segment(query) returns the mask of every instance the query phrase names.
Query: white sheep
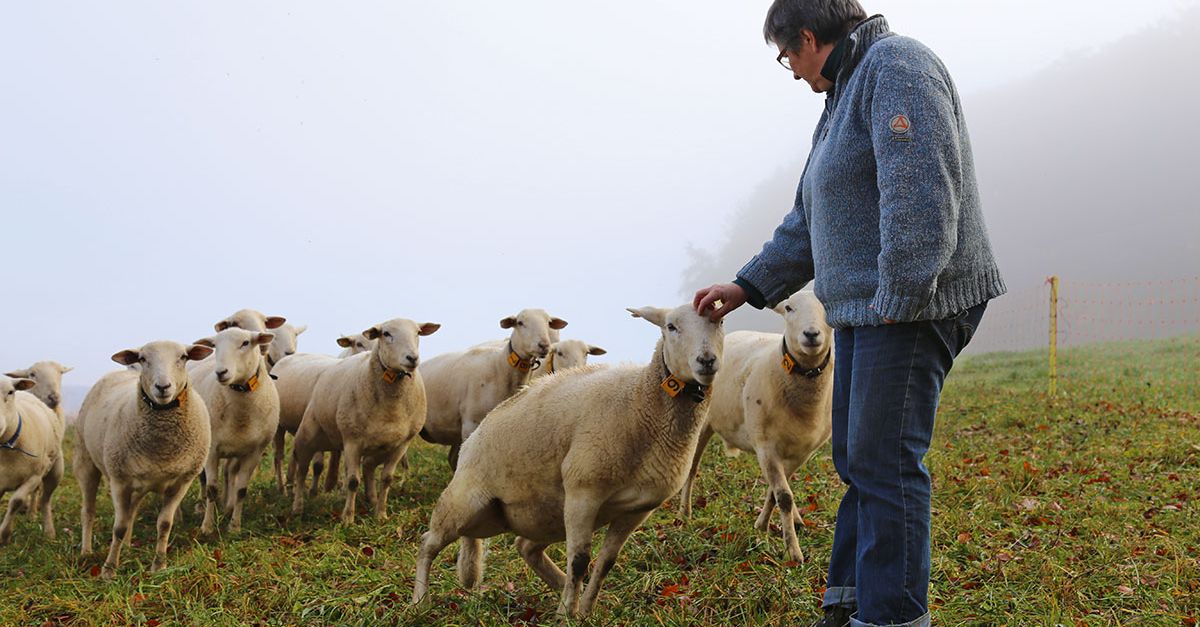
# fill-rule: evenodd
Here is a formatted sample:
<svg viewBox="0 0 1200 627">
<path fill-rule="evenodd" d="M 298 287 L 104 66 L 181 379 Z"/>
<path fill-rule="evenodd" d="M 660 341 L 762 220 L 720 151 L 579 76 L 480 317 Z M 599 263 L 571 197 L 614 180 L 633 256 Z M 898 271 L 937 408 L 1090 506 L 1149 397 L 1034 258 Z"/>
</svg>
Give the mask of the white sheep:
<svg viewBox="0 0 1200 627">
<path fill-rule="evenodd" d="M 762 473 L 768 485 L 763 509 L 755 524 L 759 530 L 767 532 L 773 508 L 778 504 L 786 547 L 792 560 L 803 561 L 794 525 L 800 518 L 787 478 L 813 456 L 817 449 L 830 439 L 833 372 L 834 365 L 832 331 L 826 321 L 824 308 L 811 292 L 797 292 L 774 308 L 784 318 L 785 334 L 739 331 L 727 335 L 724 367 L 714 383 L 708 423 L 701 436 L 681 499 L 684 516 L 691 515 L 691 488 L 707 443 L 715 431 L 731 448 L 755 453 Z"/>
<path fill-rule="evenodd" d="M 266 354 L 273 344 L 274 334 L 267 332 L 253 332 L 230 326 L 213 337 L 197 340 L 194 344 L 212 347 L 214 351 L 212 373 L 194 383 L 208 410 L 212 436 L 204 471 L 200 474 L 202 491 L 206 504 L 201 533 L 213 532 L 215 510 L 218 494 L 220 461 L 225 460 L 226 492 L 225 514 L 230 515 L 229 530 L 236 533 L 241 527 L 242 510 L 249 483 L 265 450 L 275 435 L 279 420 L 279 399 L 274 382 L 269 374 Z"/>
<path fill-rule="evenodd" d="M 359 353 L 366 352 L 374 349 L 375 342 L 360 334 L 345 335 L 340 337 L 336 341 L 338 345 L 344 349 L 338 355 L 339 358 L 345 358 Z"/>
<path fill-rule="evenodd" d="M 444 354 L 431 359 L 422 366 L 428 397 L 428 416 L 421 437 L 427 441 L 450 446 L 449 461 L 452 468 L 456 465 L 460 446 L 493 408 L 528 383 L 541 358 L 546 357 L 550 349 L 552 332 L 564 328 L 568 323 L 539 309 L 524 309 L 516 315 L 501 319 L 500 328 L 512 330 L 508 342 L 487 342 L 463 351 Z"/>
<path fill-rule="evenodd" d="M 566 340 L 556 341 L 551 345 L 549 353 L 546 359 L 542 360 L 540 367 L 534 370 L 531 378 L 536 379 L 558 372 L 587 365 L 589 355 L 604 355 L 607 351 L 602 348 L 590 345 L 580 340 Z"/>
<path fill-rule="evenodd" d="M 294 469 L 289 466 L 286 477 L 283 470 L 285 453 L 285 435 L 289 433 L 294 435 L 299 427 L 319 376 L 331 365 L 338 363 L 339 359 L 328 355 L 305 353 L 299 353 L 282 358 L 272 370 L 280 402 L 279 422 L 273 441 L 275 478 L 281 494 L 287 495 L 294 479 Z M 322 455 L 313 462 L 318 475 L 324 464 Z"/>
<path fill-rule="evenodd" d="M 60 423 L 60 433 L 65 432 L 66 418 L 63 407 L 62 375 L 71 371 L 71 367 L 64 366 L 54 361 L 39 361 L 28 368 L 7 372 L 6 376 L 13 378 L 28 378 L 37 384 L 29 391 L 55 413 Z M 35 489 L 34 493 L 30 498 L 29 514 L 33 517 L 41 516 L 41 501 L 39 489 Z"/>
<path fill-rule="evenodd" d="M 433 334 L 441 325 L 434 323 L 418 323 L 405 319 L 393 319 L 366 330 L 363 335 L 378 341 L 374 350 L 347 358 L 329 366 L 319 377 L 294 441 L 293 456 L 296 466 L 296 483 L 293 493 L 293 514 L 303 512 L 305 482 L 309 464 L 315 452 L 341 450 L 345 466 L 346 500 L 341 520 L 348 524 L 354 521 L 357 491 L 361 483 L 378 520 L 386 518 L 386 504 L 395 469 L 424 423 L 426 412 L 425 388 L 417 368 L 419 361 L 419 337 Z M 373 470 L 381 464 L 382 468 L 378 487 Z"/>
<path fill-rule="evenodd" d="M 7 544 L 11 537 L 14 515 L 31 503 L 40 487 L 39 509 L 43 518 L 43 531 L 48 539 L 56 538 L 50 499 L 63 475 L 64 465 L 62 448 L 63 424 L 59 417 L 34 395 L 25 391 L 39 384 L 30 379 L 0 376 L 0 499 L 7 492 L 12 492 L 6 513 L 0 525 L 0 545 Z"/>
<path fill-rule="evenodd" d="M 213 352 L 208 346 L 189 346 L 169 341 L 155 341 L 136 349 L 126 349 L 111 356 L 115 362 L 127 366 L 138 364 L 138 370 L 123 370 L 107 374 L 94 385 L 85 398 L 75 425 L 78 437 L 72 466 L 82 494 L 81 523 L 81 554 L 88 555 L 91 551 L 96 495 L 101 476 L 107 477 L 114 507 L 114 523 L 111 544 L 101 575 L 110 579 L 118 566 L 122 544 L 129 541 L 139 505 L 150 492 L 163 495 L 157 522 L 156 554 L 152 571 L 165 566 L 167 548 L 177 509 L 189 486 L 202 469 L 209 450 L 211 436 L 208 412 L 201 396 L 191 389 L 186 362 L 204 359 Z"/>
<path fill-rule="evenodd" d="M 282 358 L 296 353 L 298 348 L 298 336 L 307 330 L 307 325 L 295 326 L 286 323 L 272 329 L 274 338 L 269 347 L 266 357 L 269 372 Z"/>
<path fill-rule="evenodd" d="M 478 584 L 483 572 L 482 539 L 509 531 L 516 535 L 519 553 L 542 579 L 562 593 L 558 614 L 572 616 L 590 614 L 601 584 L 630 534 L 660 505 L 677 492 L 685 480 L 708 407 L 705 391 L 720 367 L 723 342 L 722 326 L 696 314 L 689 304 L 673 309 L 644 308 L 628 311 L 660 327 L 662 335 L 647 366 L 587 366 L 542 379 L 496 407 L 463 445 L 457 471 L 435 506 L 417 557 L 414 604 L 426 597 L 431 563 L 442 548 L 462 537 L 458 565 L 459 579 L 467 588 Z M 608 529 L 581 603 L 578 595 L 589 565 L 593 532 L 607 525 Z M 547 559 L 544 549 L 565 538 L 570 577 Z"/>
</svg>

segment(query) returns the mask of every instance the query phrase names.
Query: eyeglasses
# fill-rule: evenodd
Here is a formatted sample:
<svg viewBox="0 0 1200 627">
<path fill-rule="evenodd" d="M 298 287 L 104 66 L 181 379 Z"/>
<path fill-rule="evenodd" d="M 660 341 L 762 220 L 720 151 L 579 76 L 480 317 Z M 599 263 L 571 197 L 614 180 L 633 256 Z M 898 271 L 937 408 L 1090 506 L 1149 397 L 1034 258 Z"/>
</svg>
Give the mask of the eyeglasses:
<svg viewBox="0 0 1200 627">
<path fill-rule="evenodd" d="M 784 68 L 790 72 L 793 72 L 792 68 L 790 64 L 790 59 L 787 55 L 787 50 L 786 48 L 781 51 L 777 57 L 776 61 Z"/>
</svg>

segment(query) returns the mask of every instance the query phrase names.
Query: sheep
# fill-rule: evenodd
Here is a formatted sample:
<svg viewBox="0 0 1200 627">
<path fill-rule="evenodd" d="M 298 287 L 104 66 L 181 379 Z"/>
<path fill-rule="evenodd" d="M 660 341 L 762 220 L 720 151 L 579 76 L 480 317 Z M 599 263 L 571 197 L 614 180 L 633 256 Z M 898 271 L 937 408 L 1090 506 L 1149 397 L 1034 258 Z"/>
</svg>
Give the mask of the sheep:
<svg viewBox="0 0 1200 627">
<path fill-rule="evenodd" d="M 708 423 L 702 434 L 680 499 L 685 518 L 691 515 L 691 488 L 708 440 L 715 432 L 733 449 L 755 453 L 764 478 L 768 485 L 763 509 L 755 524 L 760 531 L 767 531 L 773 508 L 778 504 L 785 545 L 792 560 L 804 561 L 793 524 L 801 520 L 787 478 L 813 456 L 816 450 L 830 439 L 834 360 L 831 329 L 826 322 L 824 308 L 811 292 L 798 292 L 774 307 L 785 322 L 784 334 L 741 331 L 729 334 L 726 343 L 725 367 L 714 383 Z"/>
<path fill-rule="evenodd" d="M 525 309 L 517 314 L 500 320 L 500 328 L 512 330 L 507 342 L 487 342 L 463 351 L 439 355 L 422 366 L 422 373 L 427 383 L 428 415 L 421 437 L 427 441 L 451 446 L 447 457 L 452 469 L 456 466 L 460 446 L 493 408 L 530 381 L 531 372 L 538 367 L 539 360 L 548 354 L 551 343 L 551 333 L 567 326 L 567 321 L 551 316 L 542 309 Z"/>
<path fill-rule="evenodd" d="M 366 338 L 361 334 L 343 335 L 337 339 L 337 344 L 345 349 L 338 354 L 338 358 L 343 358 L 374 349 L 375 342 Z"/>
<path fill-rule="evenodd" d="M 441 327 L 438 323 L 419 323 L 404 319 L 393 319 L 363 331 L 367 338 L 378 341 L 374 350 L 341 360 L 327 368 L 319 377 L 294 441 L 293 456 L 296 467 L 296 484 L 293 493 L 293 514 L 302 513 L 304 503 L 304 485 L 310 461 L 317 450 L 342 450 L 345 467 L 346 500 L 341 520 L 348 525 L 354 522 L 357 490 L 361 482 L 378 520 L 386 519 L 387 500 L 395 468 L 424 424 L 426 412 L 425 387 L 417 368 L 419 360 L 419 337 L 431 335 Z M 374 469 L 381 464 L 382 468 L 377 491 Z"/>
<path fill-rule="evenodd" d="M 276 386 L 280 403 L 279 422 L 273 441 L 275 478 L 280 491 L 285 497 L 289 492 L 290 485 L 294 478 L 294 471 L 289 467 L 286 483 L 283 469 L 285 449 L 285 434 L 290 433 L 294 434 L 299 427 L 318 378 L 325 369 L 334 364 L 338 363 L 339 359 L 328 355 L 304 353 L 297 353 L 280 360 L 272 370 L 272 374 L 277 377 Z M 314 464 L 318 475 L 324 462 L 318 461 Z"/>
<path fill-rule="evenodd" d="M 456 473 L 437 501 L 418 553 L 413 603 L 420 603 L 427 594 L 430 565 L 443 547 L 462 537 L 457 571 L 464 586 L 475 587 L 483 571 L 482 539 L 509 531 L 517 535 L 516 545 L 523 558 L 547 584 L 563 591 L 557 613 L 571 617 L 589 615 L 602 583 L 629 535 L 659 506 L 678 491 L 685 479 L 709 407 L 705 391 L 718 371 L 723 347 L 723 326 L 697 314 L 689 304 L 673 309 L 644 308 L 627 310 L 661 328 L 661 335 L 648 366 L 589 365 L 542 379 L 496 407 L 463 445 Z M 594 530 L 609 525 L 581 603 L 578 595 L 588 567 Z M 565 538 L 570 577 L 547 559 L 544 549 Z"/>
<path fill-rule="evenodd" d="M 602 348 L 590 345 L 580 340 L 564 340 L 555 342 L 551 345 L 548 357 L 542 362 L 540 367 L 533 371 L 531 379 L 537 379 L 556 372 L 586 365 L 589 355 L 604 355 L 607 351 Z"/>
<path fill-rule="evenodd" d="M 113 361 L 125 366 L 139 364 L 139 370 L 121 370 L 107 374 L 94 385 L 85 398 L 75 424 L 77 439 L 73 467 L 82 495 L 81 520 L 81 555 L 91 554 L 96 494 L 101 476 L 107 477 L 114 507 L 114 526 L 109 551 L 101 572 L 105 578 L 111 578 L 118 566 L 122 544 L 129 541 L 139 505 L 147 494 L 155 491 L 163 496 L 157 522 L 158 537 L 152 571 L 160 570 L 166 564 L 166 552 L 176 513 L 188 487 L 202 469 L 210 447 L 211 435 L 208 411 L 201 396 L 191 389 L 186 363 L 207 358 L 213 351 L 210 347 L 197 345 L 188 346 L 170 341 L 155 341 L 136 349 L 123 350 L 112 356 Z"/>
<path fill-rule="evenodd" d="M 253 332 L 230 326 L 214 337 L 197 340 L 195 344 L 214 348 L 214 372 L 195 382 L 196 390 L 203 399 L 209 413 L 211 428 L 211 444 L 201 477 L 201 486 L 206 502 L 201 533 L 212 533 L 218 492 L 219 464 L 225 459 L 226 493 L 225 514 L 230 515 L 229 528 L 230 533 L 240 531 L 243 505 L 250 480 L 266 448 L 274 437 L 279 421 L 279 399 L 274 382 L 268 372 L 267 353 L 274 347 L 275 333 Z"/>
<path fill-rule="evenodd" d="M 33 380 L 37 385 L 32 388 L 31 393 L 40 400 L 58 416 L 61 422 L 65 423 L 65 416 L 63 408 L 62 376 L 74 369 L 52 361 L 39 361 L 28 368 L 4 373 L 11 378 L 27 378 Z"/>
<path fill-rule="evenodd" d="M 266 356 L 268 372 L 283 358 L 296 353 L 298 345 L 298 336 L 307 330 L 307 325 L 295 326 L 286 323 L 272 329 L 274 339 L 270 345 Z"/>
<path fill-rule="evenodd" d="M 31 379 L 0 376 L 0 499 L 6 492 L 13 491 L 5 516 L 0 524 L 0 545 L 7 544 L 11 538 L 14 515 L 33 501 L 36 492 L 40 488 L 39 508 L 43 519 L 43 532 L 47 538 L 52 540 L 56 537 L 50 498 L 63 476 L 64 466 L 62 447 L 64 425 L 59 417 L 34 395 L 26 391 L 40 384 Z"/>
<path fill-rule="evenodd" d="M 66 418 L 63 407 L 62 375 L 71 371 L 71 367 L 64 366 L 54 361 L 39 361 L 28 368 L 7 372 L 6 376 L 16 379 L 21 378 L 28 378 L 37 383 L 30 392 L 54 412 L 58 419 L 60 427 L 60 432 L 65 432 Z M 41 506 L 40 489 L 36 489 L 31 497 L 29 510 L 31 517 L 37 517 L 41 515 Z"/>
</svg>

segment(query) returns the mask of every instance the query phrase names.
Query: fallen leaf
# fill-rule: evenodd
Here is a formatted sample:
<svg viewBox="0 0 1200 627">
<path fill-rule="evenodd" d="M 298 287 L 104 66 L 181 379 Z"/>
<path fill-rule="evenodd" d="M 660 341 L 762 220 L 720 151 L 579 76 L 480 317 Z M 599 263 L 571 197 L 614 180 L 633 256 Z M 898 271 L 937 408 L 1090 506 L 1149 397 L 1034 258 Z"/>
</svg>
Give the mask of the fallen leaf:
<svg viewBox="0 0 1200 627">
<path fill-rule="evenodd" d="M 1125 585 L 1117 585 L 1117 591 L 1124 595 L 1130 595 L 1134 593 L 1133 589 Z"/>
<path fill-rule="evenodd" d="M 370 546 L 363 546 L 361 550 L 362 554 L 368 558 L 373 557 L 375 550 Z"/>
<path fill-rule="evenodd" d="M 972 534 L 965 532 L 963 532 L 958 534 L 957 538 L 958 542 L 962 543 L 966 543 L 972 540 Z"/>
</svg>

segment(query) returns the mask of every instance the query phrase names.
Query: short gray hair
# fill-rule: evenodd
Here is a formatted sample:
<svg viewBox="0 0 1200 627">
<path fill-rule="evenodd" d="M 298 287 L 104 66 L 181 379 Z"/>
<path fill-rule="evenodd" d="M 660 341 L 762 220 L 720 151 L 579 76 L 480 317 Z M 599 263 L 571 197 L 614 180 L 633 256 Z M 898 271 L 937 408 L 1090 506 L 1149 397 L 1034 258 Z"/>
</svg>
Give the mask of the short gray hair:
<svg viewBox="0 0 1200 627">
<path fill-rule="evenodd" d="M 856 25 L 868 17 L 858 0 L 774 0 L 768 11 L 764 25 L 764 37 L 769 44 L 773 42 L 789 48 L 799 44 L 801 30 L 810 30 L 819 44 L 827 44 L 836 42 L 849 32 Z"/>
</svg>

